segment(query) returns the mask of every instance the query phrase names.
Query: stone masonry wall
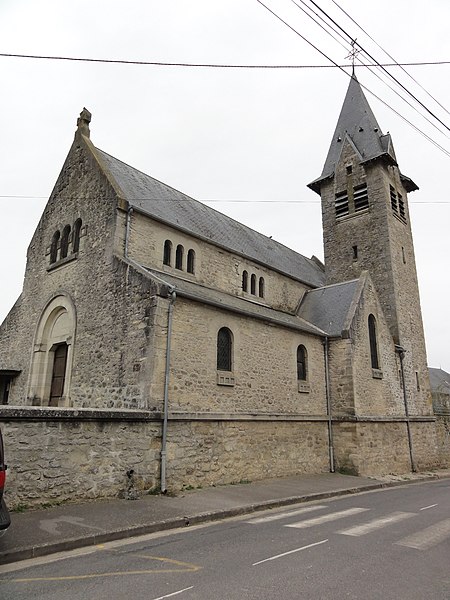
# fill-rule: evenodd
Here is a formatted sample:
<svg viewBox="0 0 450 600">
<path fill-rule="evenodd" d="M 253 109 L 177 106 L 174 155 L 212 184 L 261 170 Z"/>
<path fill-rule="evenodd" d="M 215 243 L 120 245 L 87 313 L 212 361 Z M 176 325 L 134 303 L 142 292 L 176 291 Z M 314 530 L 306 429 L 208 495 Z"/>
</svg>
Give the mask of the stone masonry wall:
<svg viewBox="0 0 450 600">
<path fill-rule="evenodd" d="M 211 422 L 170 422 L 168 442 L 168 488 L 179 489 L 185 486 L 201 487 L 299 474 L 328 472 L 329 468 L 327 438 L 327 426 L 325 422 L 232 422 L 215 421 Z"/>
<path fill-rule="evenodd" d="M 169 391 L 171 411 L 233 413 L 271 413 L 313 415 L 326 415 L 324 360 L 321 338 L 294 331 L 197 303 L 178 298 L 174 307 L 174 321 L 172 339 L 171 368 Z M 217 334 L 221 327 L 229 327 L 233 336 L 233 373 L 235 381 L 234 386 L 217 385 Z M 307 348 L 308 358 L 307 392 L 299 392 L 297 377 L 297 348 L 301 343 Z"/>
<path fill-rule="evenodd" d="M 89 420 L 72 414 L 69 420 L 42 419 L 35 421 L 27 419 L 15 420 L 2 419 L 2 427 L 8 471 L 5 495 L 9 507 L 86 499 L 113 497 L 123 493 L 127 489 L 128 478 L 125 472 L 134 468 L 136 489 L 141 492 L 159 487 L 160 426 L 159 422 L 129 422 L 113 419 L 113 415 L 102 420 Z"/>
<path fill-rule="evenodd" d="M 279 310 L 294 312 L 303 294 L 308 287 L 288 277 L 249 260 L 229 252 L 151 219 L 141 214 L 134 212 L 131 219 L 131 228 L 129 250 L 129 256 L 144 266 L 151 266 L 162 271 L 181 275 L 187 279 L 228 293 L 255 300 Z M 249 287 L 251 274 L 255 274 L 257 278 L 256 296 L 249 294 L 242 291 L 242 274 L 245 269 L 249 274 Z M 173 243 L 172 258 L 172 268 L 163 264 L 163 253 L 164 243 L 168 239 Z M 182 273 L 174 268 L 175 249 L 179 243 L 184 247 L 183 269 Z M 192 248 L 195 253 L 195 275 L 188 274 L 186 269 L 187 251 Z M 264 298 L 258 298 L 258 284 L 260 276 L 264 278 L 265 286 Z"/>
<path fill-rule="evenodd" d="M 70 397 L 64 398 L 64 405 L 81 407 L 156 408 L 153 404 L 148 406 L 153 378 L 153 370 L 160 367 L 151 350 L 157 345 L 155 338 L 158 334 L 165 335 L 166 315 L 160 324 L 154 285 L 150 280 L 114 255 L 114 247 L 118 237 L 115 232 L 118 201 L 114 190 L 98 166 L 94 149 L 86 139 L 78 138 L 72 147 L 28 249 L 28 257 L 23 292 L 19 301 L 8 316 L 0 330 L 0 369 L 21 369 L 21 374 L 15 379 L 10 393 L 9 404 L 14 405 L 43 403 L 39 397 L 28 398 L 30 367 L 35 349 L 33 342 L 38 322 L 48 302 L 56 296 L 61 295 L 73 303 L 76 323 L 71 342 L 73 352 Z M 68 258 L 50 265 L 49 249 L 53 234 L 68 224 L 72 225 L 78 217 L 82 219 L 83 227 L 79 251 L 74 256 L 70 242 Z M 152 403 L 162 403 L 160 390 L 153 397 Z"/>
</svg>

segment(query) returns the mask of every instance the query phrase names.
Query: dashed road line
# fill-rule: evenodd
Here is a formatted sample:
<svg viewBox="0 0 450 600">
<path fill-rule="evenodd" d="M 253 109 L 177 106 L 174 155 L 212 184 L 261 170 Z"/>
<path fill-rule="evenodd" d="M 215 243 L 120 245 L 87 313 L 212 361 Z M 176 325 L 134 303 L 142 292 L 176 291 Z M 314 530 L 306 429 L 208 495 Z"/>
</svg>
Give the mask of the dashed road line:
<svg viewBox="0 0 450 600">
<path fill-rule="evenodd" d="M 175 596 L 189 590 L 193 589 L 194 586 L 190 586 L 181 590 L 153 599 L 156 600 L 161 600 Z"/>
<path fill-rule="evenodd" d="M 439 505 L 437 504 L 438 503 L 434 504 L 420 508 L 419 510 L 422 511 L 430 509 L 435 507 Z"/>
<path fill-rule="evenodd" d="M 318 542 L 317 542 L 298 548 L 273 556 L 259 561 L 252 564 L 252 566 L 254 566 L 270 561 L 275 560 L 294 553 L 323 544 L 329 541 L 327 540 L 329 539 L 325 539 Z"/>
</svg>

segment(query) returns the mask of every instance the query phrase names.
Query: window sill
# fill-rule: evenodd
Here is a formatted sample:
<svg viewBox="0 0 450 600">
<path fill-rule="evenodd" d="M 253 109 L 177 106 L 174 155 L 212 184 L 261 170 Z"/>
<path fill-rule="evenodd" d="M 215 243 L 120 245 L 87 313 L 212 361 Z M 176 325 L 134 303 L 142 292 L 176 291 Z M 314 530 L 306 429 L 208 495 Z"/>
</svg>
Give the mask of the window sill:
<svg viewBox="0 0 450 600">
<path fill-rule="evenodd" d="M 47 272 L 49 272 L 59 267 L 69 263 L 77 259 L 78 257 L 78 252 L 72 254 L 65 258 L 59 260 L 51 264 L 47 267 Z"/>
<path fill-rule="evenodd" d="M 383 379 L 383 373 L 380 369 L 376 369 L 372 368 L 372 378 L 377 379 Z"/>
<path fill-rule="evenodd" d="M 298 392 L 301 393 L 309 393 L 310 391 L 310 384 L 306 382 L 300 381 L 298 381 Z"/>
<path fill-rule="evenodd" d="M 223 371 L 217 371 L 217 385 L 232 387 L 235 385 L 235 378 L 233 372 Z"/>
</svg>

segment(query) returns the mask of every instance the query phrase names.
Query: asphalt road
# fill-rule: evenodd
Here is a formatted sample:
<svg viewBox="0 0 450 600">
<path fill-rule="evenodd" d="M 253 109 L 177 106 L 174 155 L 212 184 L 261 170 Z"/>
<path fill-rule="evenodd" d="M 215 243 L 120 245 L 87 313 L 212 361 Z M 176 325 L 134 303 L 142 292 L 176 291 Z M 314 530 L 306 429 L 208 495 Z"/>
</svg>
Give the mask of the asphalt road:
<svg viewBox="0 0 450 600">
<path fill-rule="evenodd" d="M 450 480 L 430 482 L 295 506 L 199 526 L 117 542 L 0 567 L 0 600 L 7 600 L 127 600 L 132 597 L 159 600 L 170 598 L 182 600 L 357 599 L 450 600 Z"/>
</svg>

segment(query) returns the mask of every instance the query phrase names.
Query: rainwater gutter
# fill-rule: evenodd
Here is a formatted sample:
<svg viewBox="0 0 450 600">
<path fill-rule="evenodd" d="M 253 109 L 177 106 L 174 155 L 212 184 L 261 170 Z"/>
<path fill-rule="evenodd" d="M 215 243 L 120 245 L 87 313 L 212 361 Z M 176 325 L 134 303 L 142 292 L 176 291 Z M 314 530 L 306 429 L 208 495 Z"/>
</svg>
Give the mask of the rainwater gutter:
<svg viewBox="0 0 450 600">
<path fill-rule="evenodd" d="M 395 350 L 399 357 L 400 361 L 401 382 L 403 391 L 404 408 L 405 412 L 408 439 L 409 451 L 412 472 L 417 472 L 417 470 L 414 458 L 409 413 L 407 398 L 407 394 L 405 382 L 404 365 L 403 361 L 404 359 L 405 351 L 403 347 L 399 345 L 395 345 Z"/>
<path fill-rule="evenodd" d="M 327 404 L 328 432 L 329 463 L 330 472 L 335 473 L 334 458 L 334 446 L 332 426 L 332 416 L 331 401 L 330 386 L 329 363 L 329 339 L 327 335 L 323 341 L 324 353 L 325 375 L 326 406 Z"/>
</svg>

